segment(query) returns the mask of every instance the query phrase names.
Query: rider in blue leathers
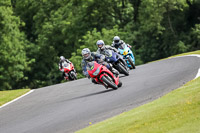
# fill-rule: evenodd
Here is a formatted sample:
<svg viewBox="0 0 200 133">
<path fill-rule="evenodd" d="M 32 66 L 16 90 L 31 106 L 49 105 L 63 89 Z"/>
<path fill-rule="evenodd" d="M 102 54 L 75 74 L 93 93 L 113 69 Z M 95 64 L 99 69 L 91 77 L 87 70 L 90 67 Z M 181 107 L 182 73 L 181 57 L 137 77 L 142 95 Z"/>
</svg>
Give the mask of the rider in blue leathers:
<svg viewBox="0 0 200 133">
<path fill-rule="evenodd" d="M 105 51 L 107 50 L 111 50 L 117 53 L 118 53 L 118 50 L 114 47 L 108 46 L 110 45 L 105 45 L 104 41 L 102 40 L 98 40 L 96 44 L 98 48 L 97 51 L 97 53 L 105 55 Z"/>
<path fill-rule="evenodd" d="M 98 48 L 97 51 L 97 53 L 105 55 L 105 51 L 108 50 L 112 50 L 113 51 L 118 54 L 118 55 L 119 56 L 122 60 L 125 65 L 126 63 L 123 58 L 120 54 L 117 53 L 119 53 L 119 51 L 114 47 L 108 46 L 110 45 L 105 45 L 104 41 L 102 40 L 98 40 L 96 44 Z"/>
</svg>

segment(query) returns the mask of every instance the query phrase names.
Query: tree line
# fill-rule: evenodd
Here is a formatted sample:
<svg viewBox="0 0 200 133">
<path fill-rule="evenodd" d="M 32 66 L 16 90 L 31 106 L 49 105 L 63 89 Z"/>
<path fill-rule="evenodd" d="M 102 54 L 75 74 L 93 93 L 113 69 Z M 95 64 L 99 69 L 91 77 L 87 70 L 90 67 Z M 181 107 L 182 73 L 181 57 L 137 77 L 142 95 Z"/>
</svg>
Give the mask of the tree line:
<svg viewBox="0 0 200 133">
<path fill-rule="evenodd" d="M 92 52 L 97 50 L 96 41 L 102 39 L 108 45 L 110 45 L 114 36 L 117 35 L 127 43 L 131 45 L 136 59 L 136 65 L 163 58 L 176 54 L 200 49 L 200 0 L 194 0 L 120 0 L 34 0 L 4 0 L 0 2 L 0 86 L 0 90 L 16 89 L 21 88 L 37 88 L 62 82 L 64 81 L 58 68 L 59 56 L 63 55 L 74 63 L 79 78 L 83 78 L 81 67 L 81 50 L 86 47 L 90 48 Z"/>
</svg>

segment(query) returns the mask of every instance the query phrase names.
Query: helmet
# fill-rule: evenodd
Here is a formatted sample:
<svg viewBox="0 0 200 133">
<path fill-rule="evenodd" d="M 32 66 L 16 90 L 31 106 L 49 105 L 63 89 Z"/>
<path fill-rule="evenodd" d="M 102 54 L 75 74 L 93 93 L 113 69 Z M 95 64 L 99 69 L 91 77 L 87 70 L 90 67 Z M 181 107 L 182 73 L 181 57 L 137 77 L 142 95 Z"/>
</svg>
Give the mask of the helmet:
<svg viewBox="0 0 200 133">
<path fill-rule="evenodd" d="M 105 44 L 103 40 L 98 40 L 96 44 L 97 44 L 98 48 L 100 48 L 102 51 L 105 47 Z M 99 47 L 100 46 L 102 47 Z"/>
<path fill-rule="evenodd" d="M 120 37 L 119 36 L 115 36 L 113 39 L 114 43 L 117 44 L 119 43 L 120 39 Z"/>
<path fill-rule="evenodd" d="M 65 61 L 65 57 L 64 56 L 60 56 L 60 60 L 63 61 Z"/>
<path fill-rule="evenodd" d="M 91 53 L 89 49 L 90 48 L 85 48 L 82 50 L 82 54 L 83 58 L 87 60 L 90 59 L 91 55 Z"/>
</svg>

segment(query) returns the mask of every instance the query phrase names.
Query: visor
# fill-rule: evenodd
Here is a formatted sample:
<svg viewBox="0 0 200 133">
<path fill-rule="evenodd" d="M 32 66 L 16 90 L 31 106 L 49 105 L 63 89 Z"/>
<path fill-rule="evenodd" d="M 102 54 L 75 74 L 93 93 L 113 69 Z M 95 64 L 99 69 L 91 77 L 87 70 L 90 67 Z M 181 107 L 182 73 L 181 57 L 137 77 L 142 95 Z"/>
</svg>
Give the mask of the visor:
<svg viewBox="0 0 200 133">
<path fill-rule="evenodd" d="M 84 53 L 83 57 L 86 58 L 89 56 L 89 53 L 85 54 Z"/>
<path fill-rule="evenodd" d="M 116 40 L 113 42 L 118 43 L 119 43 L 119 40 Z"/>
</svg>

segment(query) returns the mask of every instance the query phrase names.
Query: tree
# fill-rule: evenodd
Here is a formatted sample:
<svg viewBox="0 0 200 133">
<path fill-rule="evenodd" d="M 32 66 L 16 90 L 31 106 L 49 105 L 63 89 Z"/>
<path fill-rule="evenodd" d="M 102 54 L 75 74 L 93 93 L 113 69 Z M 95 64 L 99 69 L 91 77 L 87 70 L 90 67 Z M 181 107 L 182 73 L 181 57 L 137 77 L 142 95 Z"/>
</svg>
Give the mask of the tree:
<svg viewBox="0 0 200 133">
<path fill-rule="evenodd" d="M 19 17 L 15 17 L 13 14 L 11 5 L 8 1 L 4 1 L 4 5 L 0 7 L 0 56 L 0 60 L 1 64 L 0 69 L 0 90 L 11 89 L 16 89 L 20 87 L 22 87 L 20 83 L 21 81 L 25 80 L 29 77 L 24 77 L 24 72 L 30 70 L 30 69 L 27 64 L 31 63 L 27 60 L 25 49 L 26 40 L 24 34 L 20 32 L 19 28 L 21 24 Z"/>
</svg>

